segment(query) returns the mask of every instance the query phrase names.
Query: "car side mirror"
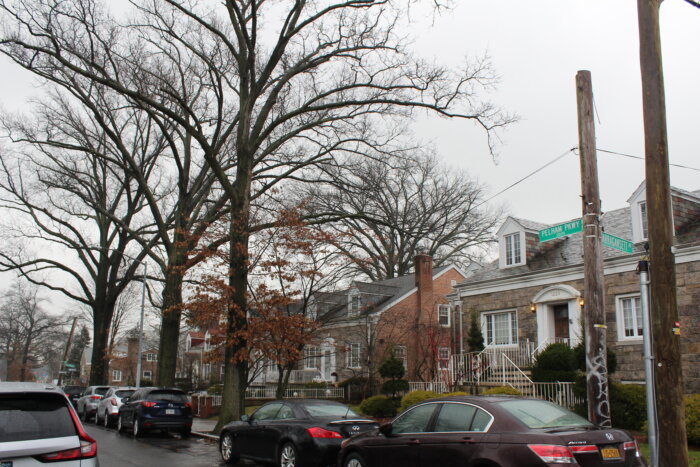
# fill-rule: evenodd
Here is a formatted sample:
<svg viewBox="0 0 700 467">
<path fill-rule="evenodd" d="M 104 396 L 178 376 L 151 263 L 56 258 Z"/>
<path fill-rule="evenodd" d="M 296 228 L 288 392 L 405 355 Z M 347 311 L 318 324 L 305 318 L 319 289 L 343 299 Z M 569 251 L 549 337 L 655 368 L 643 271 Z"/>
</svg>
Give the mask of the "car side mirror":
<svg viewBox="0 0 700 467">
<path fill-rule="evenodd" d="M 250 420 L 249 416 L 246 414 L 242 414 L 240 418 L 241 421 L 245 422 L 249 422 Z"/>
<path fill-rule="evenodd" d="M 382 425 L 379 428 L 380 433 L 381 433 L 386 436 L 388 436 L 391 434 L 392 430 L 392 425 L 390 422 Z"/>
</svg>

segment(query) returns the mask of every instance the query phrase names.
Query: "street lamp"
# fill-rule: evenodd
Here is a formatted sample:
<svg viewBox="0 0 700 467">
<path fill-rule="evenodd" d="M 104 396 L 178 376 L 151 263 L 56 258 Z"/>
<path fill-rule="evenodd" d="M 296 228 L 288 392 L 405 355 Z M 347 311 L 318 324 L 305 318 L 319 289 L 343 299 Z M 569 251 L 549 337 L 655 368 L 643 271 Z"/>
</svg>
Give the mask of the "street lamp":
<svg viewBox="0 0 700 467">
<path fill-rule="evenodd" d="M 141 378 L 142 361 L 143 331 L 143 326 L 145 303 L 146 285 L 147 265 L 148 264 L 142 261 L 139 261 L 143 267 L 142 296 L 140 314 L 140 316 L 138 346 L 137 367 L 136 384 L 136 388 L 140 388 Z"/>
<path fill-rule="evenodd" d="M 141 378 L 143 343 L 143 327 L 145 304 L 146 287 L 147 267 L 147 263 L 120 251 L 119 254 L 139 263 L 143 266 L 142 295 L 140 313 L 139 330 L 138 345 L 137 364 L 136 387 L 140 389 Z"/>
</svg>

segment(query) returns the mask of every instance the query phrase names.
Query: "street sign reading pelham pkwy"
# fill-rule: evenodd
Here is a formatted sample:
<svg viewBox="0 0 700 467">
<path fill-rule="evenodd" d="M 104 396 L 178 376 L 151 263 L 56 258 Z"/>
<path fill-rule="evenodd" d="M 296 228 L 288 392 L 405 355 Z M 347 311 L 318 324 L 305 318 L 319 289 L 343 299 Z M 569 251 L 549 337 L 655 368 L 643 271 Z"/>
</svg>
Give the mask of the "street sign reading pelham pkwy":
<svg viewBox="0 0 700 467">
<path fill-rule="evenodd" d="M 540 242 L 545 242 L 583 231 L 582 230 L 582 223 L 581 218 L 573 221 L 568 222 L 554 226 L 538 231 Z"/>
</svg>

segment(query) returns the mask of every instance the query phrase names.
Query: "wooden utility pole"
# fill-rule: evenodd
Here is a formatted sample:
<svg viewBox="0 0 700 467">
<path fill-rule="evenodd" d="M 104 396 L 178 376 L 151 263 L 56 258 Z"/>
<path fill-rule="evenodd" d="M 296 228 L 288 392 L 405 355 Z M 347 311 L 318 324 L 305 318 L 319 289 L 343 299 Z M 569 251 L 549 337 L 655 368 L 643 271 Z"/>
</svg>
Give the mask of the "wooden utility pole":
<svg viewBox="0 0 700 467">
<path fill-rule="evenodd" d="M 594 424 L 605 427 L 611 427 L 608 385 L 605 312 L 604 307 L 604 282 L 600 222 L 601 210 L 597 166 L 591 73 L 584 70 L 578 72 L 576 78 L 580 159 L 581 169 L 583 243 L 584 263 L 584 289 L 585 307 L 584 311 L 588 412 L 589 420 Z"/>
<path fill-rule="evenodd" d="M 62 375 L 61 371 L 65 371 L 67 367 L 65 366 L 67 357 L 69 352 L 72 340 L 76 326 L 77 321 L 77 317 L 74 317 L 68 338 L 59 370 L 59 374 L 57 384 L 59 386 L 61 386 L 63 373 Z"/>
<path fill-rule="evenodd" d="M 661 0 L 638 0 L 638 13 L 640 44 L 640 61 L 642 80 L 645 144 L 646 184 L 646 202 L 648 217 L 648 237 L 650 249 L 650 305 L 653 333 L 653 351 L 656 363 L 655 374 L 656 387 L 663 389 L 658 391 L 656 403 L 658 422 L 659 466 L 688 466 L 688 457 L 685 426 L 680 344 L 680 327 L 677 307 L 675 265 L 675 258 L 672 250 L 673 230 L 664 89 L 659 22 L 659 9 Z"/>
</svg>

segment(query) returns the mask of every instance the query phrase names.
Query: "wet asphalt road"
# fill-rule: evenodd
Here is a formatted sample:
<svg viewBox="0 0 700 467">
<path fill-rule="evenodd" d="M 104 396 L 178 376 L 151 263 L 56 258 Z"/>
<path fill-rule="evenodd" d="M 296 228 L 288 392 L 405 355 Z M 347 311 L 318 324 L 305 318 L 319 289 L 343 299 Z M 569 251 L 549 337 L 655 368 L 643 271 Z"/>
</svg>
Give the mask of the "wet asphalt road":
<svg viewBox="0 0 700 467">
<path fill-rule="evenodd" d="M 94 438 L 97 442 L 100 467 L 130 467 L 134 466 L 153 467 L 199 467 L 224 466 L 217 449 L 216 441 L 207 440 L 193 436 L 188 439 L 182 439 L 177 435 L 157 432 L 148 434 L 142 438 L 136 439 L 129 433 L 121 435 L 114 429 L 107 429 L 88 423 L 84 425 L 88 434 Z M 251 463 L 244 465 L 252 467 L 256 465 Z"/>
</svg>

